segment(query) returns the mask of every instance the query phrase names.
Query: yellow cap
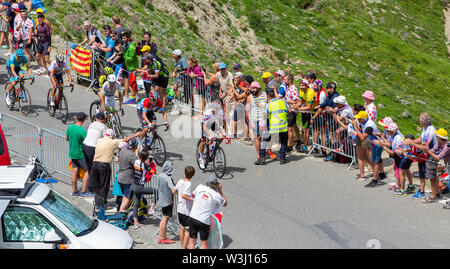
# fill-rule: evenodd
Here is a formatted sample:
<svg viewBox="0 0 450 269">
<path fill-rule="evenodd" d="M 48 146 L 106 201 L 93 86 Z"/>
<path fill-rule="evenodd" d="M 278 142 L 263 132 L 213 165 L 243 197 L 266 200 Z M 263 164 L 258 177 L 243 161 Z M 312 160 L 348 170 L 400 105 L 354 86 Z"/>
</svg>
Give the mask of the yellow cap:
<svg viewBox="0 0 450 269">
<path fill-rule="evenodd" d="M 360 118 L 367 119 L 368 117 L 368 115 L 366 111 L 361 111 L 354 117 L 357 119 L 362 119 Z"/>
<path fill-rule="evenodd" d="M 38 8 L 37 10 L 36 8 L 36 13 L 44 13 L 43 9 L 42 8 Z"/>
<path fill-rule="evenodd" d="M 441 138 L 441 139 L 448 140 L 448 133 L 445 129 L 441 128 L 433 133 L 437 134 L 435 135 L 437 136 Z"/>
<path fill-rule="evenodd" d="M 264 72 L 262 76 L 263 79 L 268 78 L 272 76 L 270 72 Z"/>
<path fill-rule="evenodd" d="M 141 50 L 141 52 L 150 51 L 151 50 L 150 46 L 146 45 L 145 44 Z"/>
</svg>

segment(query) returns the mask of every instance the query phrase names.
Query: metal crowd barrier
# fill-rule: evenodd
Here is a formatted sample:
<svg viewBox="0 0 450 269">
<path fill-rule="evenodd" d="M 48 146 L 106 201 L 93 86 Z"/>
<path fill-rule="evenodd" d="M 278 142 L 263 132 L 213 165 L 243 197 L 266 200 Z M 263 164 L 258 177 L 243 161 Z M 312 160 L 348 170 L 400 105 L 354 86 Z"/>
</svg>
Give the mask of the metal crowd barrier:
<svg viewBox="0 0 450 269">
<path fill-rule="evenodd" d="M 205 85 L 204 77 L 198 77 L 192 78 L 186 74 L 181 74 L 178 79 L 174 79 L 174 84 L 178 84 L 178 91 L 183 94 L 180 101 L 184 105 L 190 108 L 192 112 L 197 112 L 201 113 L 205 110 L 207 106 L 211 104 L 211 88 Z"/>
<path fill-rule="evenodd" d="M 92 84 L 95 82 L 96 67 L 96 63 L 98 56 L 98 52 L 97 54 L 94 50 L 90 49 L 92 58 L 91 61 L 89 73 L 89 76 L 83 76 L 78 73 L 73 69 L 71 65 L 69 65 L 71 68 L 71 75 L 78 80 L 83 80 L 88 82 Z M 71 50 L 73 45 L 77 45 L 75 43 L 71 42 L 67 41 L 69 42 L 66 42 L 66 52 L 65 50 L 66 58 L 66 63 L 69 64 L 71 55 Z"/>
<path fill-rule="evenodd" d="M 40 161 L 45 164 L 46 168 L 53 171 L 63 174 L 69 177 L 71 176 L 71 172 L 68 167 L 70 160 L 68 156 L 69 148 L 69 144 L 66 140 L 66 136 L 51 130 L 45 129 L 41 129 L 41 154 Z"/>
<path fill-rule="evenodd" d="M 338 124 L 334 119 L 332 115 L 326 113 L 318 116 L 313 122 L 311 127 L 312 147 L 308 154 L 309 156 L 313 150 L 319 148 L 328 151 L 350 158 L 351 162 L 348 168 L 348 171 L 356 161 L 356 147 L 355 140 L 348 134 L 347 130 Z"/>
<path fill-rule="evenodd" d="M 169 231 L 174 235 L 178 235 L 179 229 L 180 229 L 180 225 L 178 221 L 178 214 L 177 209 L 178 201 L 178 197 L 177 195 L 173 195 L 173 202 L 172 217 L 169 219 L 167 227 L 168 231 Z M 157 176 L 153 176 L 151 180 L 150 181 L 145 183 L 145 187 L 150 187 L 154 189 L 154 190 L 158 190 L 158 185 L 159 181 Z M 144 196 L 150 204 L 154 202 L 156 204 L 158 200 L 158 193 L 150 195 L 144 195 Z M 155 205 L 155 212 L 154 216 L 160 220 L 161 220 L 163 215 L 162 214 L 161 208 L 157 208 Z M 157 235 L 159 232 L 159 228 L 155 234 Z"/>
</svg>

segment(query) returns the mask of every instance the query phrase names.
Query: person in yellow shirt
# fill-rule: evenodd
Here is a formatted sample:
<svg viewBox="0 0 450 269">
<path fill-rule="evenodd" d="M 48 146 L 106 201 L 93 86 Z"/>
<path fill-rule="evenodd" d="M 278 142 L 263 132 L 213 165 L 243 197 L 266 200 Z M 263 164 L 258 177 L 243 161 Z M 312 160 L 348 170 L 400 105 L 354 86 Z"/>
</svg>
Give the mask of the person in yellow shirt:
<svg viewBox="0 0 450 269">
<path fill-rule="evenodd" d="M 300 102 L 297 110 L 302 113 L 302 123 L 304 136 L 303 137 L 303 144 L 302 148 L 300 152 L 306 152 L 308 144 L 309 138 L 309 132 L 310 124 L 312 116 L 312 112 L 314 108 L 314 104 L 316 100 L 316 92 L 308 86 L 308 81 L 304 79 L 300 83 L 299 87 L 300 89 L 299 94 Z"/>
</svg>

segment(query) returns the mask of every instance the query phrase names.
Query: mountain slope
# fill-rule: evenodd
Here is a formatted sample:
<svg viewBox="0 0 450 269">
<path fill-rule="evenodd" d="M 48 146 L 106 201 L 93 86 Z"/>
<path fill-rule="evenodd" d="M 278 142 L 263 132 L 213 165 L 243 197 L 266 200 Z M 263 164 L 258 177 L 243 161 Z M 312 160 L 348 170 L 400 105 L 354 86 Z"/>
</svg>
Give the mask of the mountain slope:
<svg viewBox="0 0 450 269">
<path fill-rule="evenodd" d="M 191 1 L 181 0 L 141 0 L 137 1 L 117 0 L 104 1 L 90 0 L 77 3 L 60 2 L 48 0 L 53 3 L 50 16 L 56 26 L 56 32 L 66 39 L 79 41 L 83 33 L 80 28 L 83 20 L 88 16 L 97 27 L 111 22 L 110 17 L 116 13 L 123 17 L 125 25 L 141 38 L 143 30 L 150 30 L 163 58 L 170 66 L 170 54 L 173 49 L 180 48 L 186 57 L 195 56 L 202 65 L 210 67 L 214 61 L 224 61 L 228 63 L 241 62 L 245 72 L 259 78 L 262 71 L 280 69 L 297 74 L 297 70 L 314 70 L 325 83 L 334 79 L 339 84 L 338 91 L 346 96 L 351 104 L 362 102 L 361 94 L 367 89 L 375 92 L 380 117 L 392 116 L 404 133 L 418 134 L 418 116 L 423 110 L 431 113 L 436 127 L 449 128 L 448 108 L 450 87 L 450 61 L 444 29 L 443 0 L 414 1 L 398 0 L 246 0 Z"/>
</svg>

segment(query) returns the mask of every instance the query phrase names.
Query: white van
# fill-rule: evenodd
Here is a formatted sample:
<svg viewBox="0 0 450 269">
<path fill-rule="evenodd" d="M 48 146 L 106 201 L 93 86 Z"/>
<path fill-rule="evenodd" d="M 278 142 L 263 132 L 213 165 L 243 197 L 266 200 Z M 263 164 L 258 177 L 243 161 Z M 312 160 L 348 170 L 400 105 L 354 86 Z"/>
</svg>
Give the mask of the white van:
<svg viewBox="0 0 450 269">
<path fill-rule="evenodd" d="M 33 166 L 5 166 L 0 168 L 0 248 L 23 249 L 127 249 L 133 248 L 133 241 L 127 232 L 115 226 L 88 216 L 68 202 L 67 200 L 44 184 L 26 182 Z"/>
</svg>

